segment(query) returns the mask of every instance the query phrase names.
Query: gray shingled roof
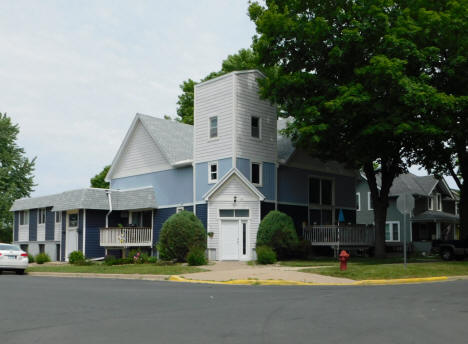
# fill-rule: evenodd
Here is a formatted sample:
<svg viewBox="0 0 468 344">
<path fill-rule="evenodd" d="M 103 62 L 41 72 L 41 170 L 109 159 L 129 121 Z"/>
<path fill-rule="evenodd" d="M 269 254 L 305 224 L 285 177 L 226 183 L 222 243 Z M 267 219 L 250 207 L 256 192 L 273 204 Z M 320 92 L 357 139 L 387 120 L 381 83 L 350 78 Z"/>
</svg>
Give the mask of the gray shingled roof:
<svg viewBox="0 0 468 344">
<path fill-rule="evenodd" d="M 428 210 L 424 212 L 415 216 L 411 219 L 411 221 L 418 222 L 443 222 L 458 223 L 459 221 L 459 216 L 457 215 L 439 211 L 434 211 Z"/>
<path fill-rule="evenodd" d="M 27 209 L 31 209 L 51 207 L 55 205 L 55 201 L 58 195 L 47 195 L 49 196 L 45 196 L 30 198 L 26 198 L 15 200 L 10 210 L 11 211 L 15 211 Z"/>
<path fill-rule="evenodd" d="M 171 166 L 179 162 L 193 159 L 193 126 L 174 121 L 154 117 L 138 113 L 137 115 L 140 119 L 146 129 L 168 160 Z M 291 140 L 287 137 L 280 134 L 279 130 L 284 129 L 287 124 L 287 119 L 278 119 L 278 133 L 277 137 L 278 147 L 278 161 L 282 162 L 287 161 L 295 149 Z"/>
<path fill-rule="evenodd" d="M 53 207 L 52 211 L 62 211 L 76 209 L 110 210 L 106 189 L 101 189 L 87 188 L 76 190 L 68 191 L 58 194 L 40 197 L 16 200 L 13 205 L 10 211 L 14 211 L 47 207 Z M 124 190 L 111 190 L 112 210 L 130 210 L 150 208 L 157 208 L 155 193 L 153 187 Z"/>
<path fill-rule="evenodd" d="M 185 124 L 175 121 L 158 118 L 142 114 L 137 114 L 146 129 L 168 160 L 171 165 L 173 165 L 179 162 L 193 159 L 193 126 Z"/>
<path fill-rule="evenodd" d="M 390 190 L 390 196 L 395 196 L 407 193 L 428 196 L 433 189 L 439 181 L 438 179 L 431 175 L 427 176 L 418 176 L 411 173 L 407 173 L 398 176 L 394 181 L 392 186 Z M 381 181 L 380 176 L 377 176 L 377 182 L 380 187 Z"/>
</svg>

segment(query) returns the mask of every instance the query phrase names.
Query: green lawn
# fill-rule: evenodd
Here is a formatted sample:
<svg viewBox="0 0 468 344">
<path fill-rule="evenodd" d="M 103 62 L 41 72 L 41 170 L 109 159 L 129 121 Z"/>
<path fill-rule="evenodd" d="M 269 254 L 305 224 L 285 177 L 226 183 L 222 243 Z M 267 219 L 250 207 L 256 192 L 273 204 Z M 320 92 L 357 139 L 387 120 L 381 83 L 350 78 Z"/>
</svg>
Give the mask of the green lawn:
<svg viewBox="0 0 468 344">
<path fill-rule="evenodd" d="M 339 264 L 339 262 L 337 259 L 330 257 L 318 257 L 312 260 L 300 260 L 282 261 L 278 263 L 283 266 L 298 267 L 305 267 L 328 266 L 333 266 Z M 352 257 L 348 264 L 361 264 L 365 265 L 386 264 L 393 264 L 402 262 L 403 258 L 392 258 L 380 259 L 361 257 Z M 408 262 L 413 263 L 425 262 L 432 261 L 441 261 L 438 257 L 436 258 L 432 257 L 420 257 L 416 258 L 408 258 Z"/>
<path fill-rule="evenodd" d="M 140 264 L 118 265 L 110 266 L 99 263 L 87 266 L 79 266 L 67 264 L 55 265 L 30 266 L 25 272 L 46 272 L 69 273 L 93 273 L 116 274 L 144 274 L 167 275 L 174 275 L 178 274 L 199 272 L 206 271 L 205 269 L 178 264 L 165 265 L 147 264 Z"/>
<path fill-rule="evenodd" d="M 382 279 L 395 279 L 404 278 L 427 277 L 449 276 L 468 275 L 468 261 L 461 261 L 445 262 L 441 261 L 433 262 L 425 262 L 409 263 L 405 269 L 403 263 L 386 263 L 380 264 L 374 261 L 372 261 L 367 264 L 363 262 L 349 263 L 347 271 L 340 271 L 338 262 L 332 265 L 334 266 L 315 268 L 306 268 L 299 271 L 320 274 L 330 276 L 347 278 L 355 280 Z"/>
</svg>

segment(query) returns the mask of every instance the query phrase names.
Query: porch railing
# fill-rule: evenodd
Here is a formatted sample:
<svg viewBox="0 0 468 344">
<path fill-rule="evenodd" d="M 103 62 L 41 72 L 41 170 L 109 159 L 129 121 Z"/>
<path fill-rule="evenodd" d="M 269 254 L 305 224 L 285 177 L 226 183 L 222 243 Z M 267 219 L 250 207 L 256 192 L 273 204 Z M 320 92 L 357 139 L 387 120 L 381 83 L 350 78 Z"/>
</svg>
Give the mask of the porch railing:
<svg viewBox="0 0 468 344">
<path fill-rule="evenodd" d="M 100 246 L 107 247 L 133 247 L 152 246 L 152 228 L 148 227 L 112 227 L 108 228 L 100 228 Z"/>
<path fill-rule="evenodd" d="M 310 241 L 312 245 L 319 246 L 370 246 L 374 245 L 375 239 L 375 232 L 374 227 L 370 227 L 365 225 L 340 226 L 334 225 L 321 225 L 319 226 L 306 226 L 303 230 L 303 238 L 308 241 Z"/>
</svg>

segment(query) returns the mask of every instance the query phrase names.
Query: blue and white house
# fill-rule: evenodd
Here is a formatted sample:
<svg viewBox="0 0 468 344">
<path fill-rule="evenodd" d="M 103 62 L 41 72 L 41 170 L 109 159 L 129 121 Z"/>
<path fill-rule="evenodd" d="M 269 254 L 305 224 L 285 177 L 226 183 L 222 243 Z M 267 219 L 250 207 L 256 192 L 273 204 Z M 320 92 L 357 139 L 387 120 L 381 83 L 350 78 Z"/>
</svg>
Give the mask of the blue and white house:
<svg viewBox="0 0 468 344">
<path fill-rule="evenodd" d="M 33 253 L 45 251 L 58 260 L 66 260 L 70 252 L 77 249 L 89 257 L 103 257 L 107 252 L 135 247 L 145 247 L 153 252 L 163 223 L 171 215 L 182 210 L 193 211 L 208 231 L 208 258 L 212 260 L 255 260 L 256 235 L 260 221 L 270 210 L 277 209 L 292 216 L 299 234 L 305 224 L 334 225 L 337 221 L 339 210 L 343 213 L 347 223 L 356 223 L 356 172 L 333 162 L 325 163 L 294 147 L 289 139 L 280 134 L 278 130 L 285 126 L 285 120 L 277 121 L 277 108 L 259 97 L 257 79 L 264 77 L 258 70 L 231 72 L 195 86 L 194 126 L 140 114 L 136 115 L 113 161 L 107 177 L 111 190 L 95 189 L 82 189 L 49 196 L 17 200 L 11 210 L 15 212 L 14 242 Z"/>
</svg>

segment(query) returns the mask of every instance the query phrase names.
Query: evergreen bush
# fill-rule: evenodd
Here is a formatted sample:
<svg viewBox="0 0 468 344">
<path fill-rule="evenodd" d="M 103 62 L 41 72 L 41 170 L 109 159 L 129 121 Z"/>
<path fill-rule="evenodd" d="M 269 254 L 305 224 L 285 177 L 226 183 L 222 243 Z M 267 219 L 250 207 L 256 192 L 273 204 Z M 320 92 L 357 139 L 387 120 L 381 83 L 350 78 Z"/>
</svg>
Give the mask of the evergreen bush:
<svg viewBox="0 0 468 344">
<path fill-rule="evenodd" d="M 206 231 L 201 222 L 192 212 L 182 211 L 171 216 L 163 225 L 160 235 L 160 239 L 158 246 L 160 258 L 164 260 L 175 260 L 180 262 L 184 262 L 191 247 L 198 247 L 204 250 L 206 249 Z"/>
<path fill-rule="evenodd" d="M 273 249 L 279 259 L 286 259 L 294 257 L 294 251 L 297 246 L 299 241 L 297 235 L 292 218 L 286 214 L 279 211 L 270 211 L 261 221 L 257 235 L 257 246 L 268 246 Z"/>
</svg>

